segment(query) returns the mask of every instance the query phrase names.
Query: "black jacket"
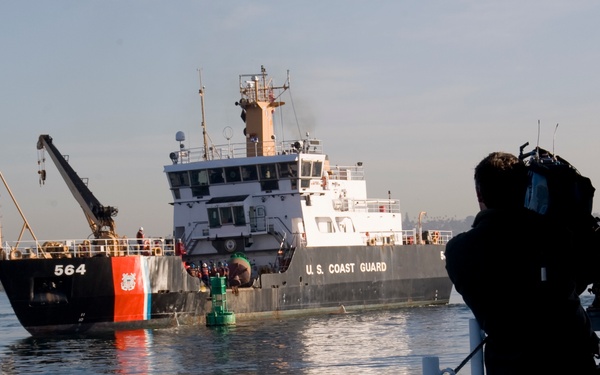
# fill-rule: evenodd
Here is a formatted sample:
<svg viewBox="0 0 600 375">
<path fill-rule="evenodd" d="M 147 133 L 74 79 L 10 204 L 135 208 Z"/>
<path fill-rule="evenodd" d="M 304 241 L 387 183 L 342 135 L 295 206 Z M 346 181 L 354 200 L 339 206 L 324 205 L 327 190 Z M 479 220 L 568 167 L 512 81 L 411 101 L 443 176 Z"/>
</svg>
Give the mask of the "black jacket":
<svg viewBox="0 0 600 375">
<path fill-rule="evenodd" d="M 573 255 L 572 238 L 567 230 L 557 227 L 540 215 L 524 208 L 510 210 L 492 209 L 481 211 L 476 217 L 472 229 L 451 239 L 446 248 L 446 269 L 457 291 L 461 295 L 488 336 L 485 353 L 487 375 L 531 373 L 533 367 L 537 369 L 532 373 L 559 373 L 557 369 L 568 365 L 569 374 L 590 374 L 595 366 L 593 355 L 598 349 L 598 338 L 592 329 L 587 315 L 580 302 L 576 289 L 577 260 Z M 542 274 L 546 275 L 546 281 L 542 280 Z"/>
</svg>

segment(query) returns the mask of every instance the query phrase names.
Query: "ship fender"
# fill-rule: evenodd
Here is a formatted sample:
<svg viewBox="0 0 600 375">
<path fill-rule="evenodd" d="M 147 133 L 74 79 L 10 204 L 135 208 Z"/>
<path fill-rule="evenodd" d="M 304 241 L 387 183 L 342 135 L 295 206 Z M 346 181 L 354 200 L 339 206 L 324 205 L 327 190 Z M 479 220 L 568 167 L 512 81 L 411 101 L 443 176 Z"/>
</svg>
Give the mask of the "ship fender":
<svg viewBox="0 0 600 375">
<path fill-rule="evenodd" d="M 229 263 L 229 285 L 233 287 L 246 287 L 251 285 L 251 265 L 249 261 L 246 256 L 242 253 L 236 253 L 231 256 Z"/>
</svg>

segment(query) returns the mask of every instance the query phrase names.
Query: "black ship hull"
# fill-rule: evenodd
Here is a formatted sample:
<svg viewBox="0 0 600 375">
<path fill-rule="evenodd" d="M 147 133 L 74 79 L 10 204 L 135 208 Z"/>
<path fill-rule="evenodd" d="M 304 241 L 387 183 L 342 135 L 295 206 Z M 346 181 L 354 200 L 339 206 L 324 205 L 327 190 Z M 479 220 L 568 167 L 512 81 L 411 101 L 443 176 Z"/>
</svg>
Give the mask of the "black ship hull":
<svg viewBox="0 0 600 375">
<path fill-rule="evenodd" d="M 50 334 L 72 334 L 142 328 L 155 328 L 193 324 L 204 324 L 212 306 L 210 291 L 200 280 L 187 272 L 179 256 L 126 256 L 52 259 L 27 259 L 0 261 L 0 278 L 17 317 L 26 330 L 34 336 Z M 226 304 L 238 320 L 336 312 L 343 306 L 347 311 L 433 304 L 443 304 L 449 301 L 452 285 L 445 271 L 443 255 L 444 245 L 400 245 L 396 246 L 375 246 L 300 248 L 296 250 L 286 271 L 279 273 L 262 273 L 251 287 L 235 290 L 227 289 Z"/>
</svg>

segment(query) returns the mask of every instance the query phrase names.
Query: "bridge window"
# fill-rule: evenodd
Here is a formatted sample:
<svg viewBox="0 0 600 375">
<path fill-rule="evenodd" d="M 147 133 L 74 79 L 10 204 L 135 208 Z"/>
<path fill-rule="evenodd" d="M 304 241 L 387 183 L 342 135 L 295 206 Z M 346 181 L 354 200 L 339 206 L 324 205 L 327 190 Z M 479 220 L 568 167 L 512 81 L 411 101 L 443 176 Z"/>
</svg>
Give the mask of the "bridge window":
<svg viewBox="0 0 600 375">
<path fill-rule="evenodd" d="M 313 178 L 321 178 L 322 172 L 323 162 L 319 160 L 312 161 L 310 160 L 303 160 L 301 166 L 301 177 L 304 178 L 312 177 Z"/>
<path fill-rule="evenodd" d="M 311 171 L 312 165 L 311 161 L 305 160 L 303 160 L 301 164 L 301 177 L 310 177 L 311 175 Z"/>
<path fill-rule="evenodd" d="M 255 165 L 249 165 L 245 166 L 241 166 L 242 177 L 243 181 L 255 181 L 258 179 L 257 166 Z"/>
<path fill-rule="evenodd" d="M 210 195 L 208 186 L 209 182 L 208 171 L 204 169 L 202 170 L 194 170 L 190 171 L 190 177 L 192 189 L 192 195 L 195 197 L 200 197 Z"/>
<path fill-rule="evenodd" d="M 209 180 L 210 184 L 215 184 L 224 183 L 223 168 L 213 168 L 208 170 L 209 176 Z"/>
<path fill-rule="evenodd" d="M 233 224 L 233 214 L 231 208 L 232 207 L 221 207 L 219 208 L 220 220 L 221 224 Z"/>
<path fill-rule="evenodd" d="M 242 206 L 234 206 L 232 207 L 231 208 L 233 213 L 234 225 L 238 226 L 241 225 L 246 225 L 246 222 L 244 212 L 244 207 Z"/>
<path fill-rule="evenodd" d="M 224 168 L 225 174 L 225 175 L 227 182 L 237 182 L 241 181 L 240 167 L 236 166 L 234 167 L 228 167 Z"/>
<path fill-rule="evenodd" d="M 188 186 L 190 185 L 189 176 L 187 172 L 188 171 L 184 172 L 173 172 L 169 173 L 169 180 L 172 188 L 183 186 Z"/>
<path fill-rule="evenodd" d="M 321 178 L 322 174 L 322 168 L 323 164 L 322 161 L 314 161 L 313 163 L 312 172 L 311 176 L 314 177 Z"/>
<path fill-rule="evenodd" d="M 208 171 L 204 169 L 202 170 L 194 170 L 190 171 L 190 174 L 191 186 L 195 186 L 208 185 L 209 181 L 208 176 Z"/>
<path fill-rule="evenodd" d="M 273 180 L 277 179 L 276 170 L 276 165 L 274 164 L 261 164 L 260 166 L 259 164 L 260 175 L 260 179 L 263 180 Z"/>
<path fill-rule="evenodd" d="M 177 189 L 172 189 L 173 193 L 173 195 L 176 200 L 181 199 L 181 194 L 180 189 L 176 188 Z"/>
<path fill-rule="evenodd" d="M 244 207 L 241 205 L 237 206 L 233 206 L 215 207 L 207 208 L 209 219 L 209 226 L 212 228 L 218 228 L 224 225 L 230 225 L 241 226 L 246 224 L 244 212 Z"/>
<path fill-rule="evenodd" d="M 298 164 L 295 162 L 288 162 L 286 163 L 279 163 L 278 166 L 279 174 L 280 178 L 294 178 L 298 176 Z"/>
<path fill-rule="evenodd" d="M 208 208 L 209 224 L 210 228 L 217 228 L 221 226 L 221 222 L 218 208 Z"/>
</svg>

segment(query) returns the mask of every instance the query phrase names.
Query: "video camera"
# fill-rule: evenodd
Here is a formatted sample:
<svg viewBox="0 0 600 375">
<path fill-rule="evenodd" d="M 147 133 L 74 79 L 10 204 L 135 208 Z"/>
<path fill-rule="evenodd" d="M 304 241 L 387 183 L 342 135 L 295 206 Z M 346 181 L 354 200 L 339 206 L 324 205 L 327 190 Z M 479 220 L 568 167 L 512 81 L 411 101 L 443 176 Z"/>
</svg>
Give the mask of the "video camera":
<svg viewBox="0 0 600 375">
<path fill-rule="evenodd" d="M 595 191 L 590 179 L 581 175 L 577 169 L 566 160 L 537 146 L 531 151 L 524 154 L 524 150 L 529 144 L 528 142 L 520 147 L 519 159 L 523 161 L 528 169 L 529 182 L 524 205 L 529 209 L 544 215 L 550 216 L 571 231 L 575 244 L 576 255 L 581 265 L 577 289 L 580 294 L 590 285 L 594 285 L 587 291 L 595 295 L 594 301 L 588 308 L 588 312 L 595 326 L 600 330 L 600 272 L 598 267 L 600 263 L 600 219 L 592 215 L 593 199 Z"/>
</svg>

